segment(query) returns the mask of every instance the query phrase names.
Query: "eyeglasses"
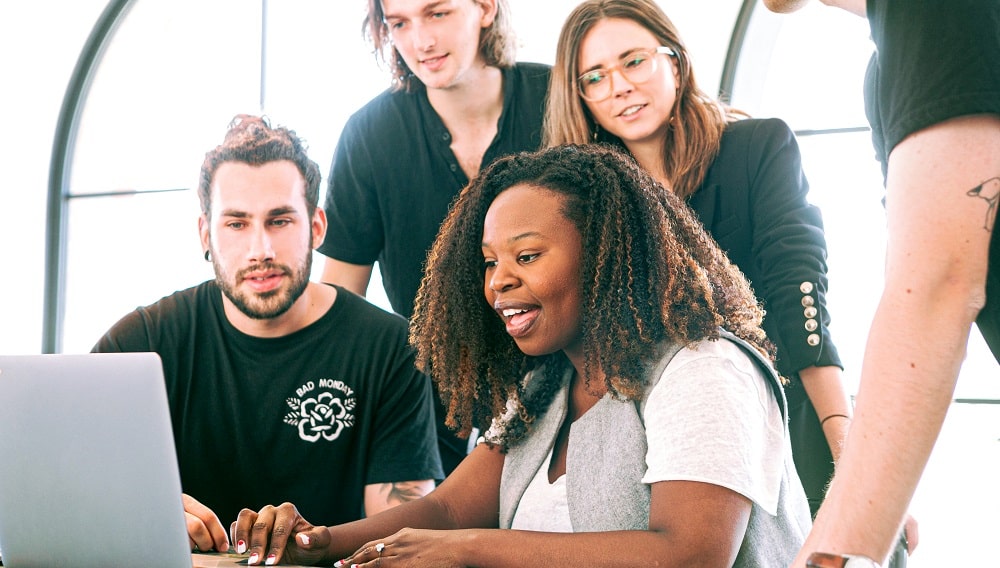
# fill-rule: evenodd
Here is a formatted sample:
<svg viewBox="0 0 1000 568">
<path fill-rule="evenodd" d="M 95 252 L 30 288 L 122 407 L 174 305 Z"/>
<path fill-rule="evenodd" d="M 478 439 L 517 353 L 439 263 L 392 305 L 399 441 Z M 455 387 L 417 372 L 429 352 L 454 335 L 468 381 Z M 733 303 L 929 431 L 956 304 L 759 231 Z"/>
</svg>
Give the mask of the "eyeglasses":
<svg viewBox="0 0 1000 568">
<path fill-rule="evenodd" d="M 652 51 L 644 50 L 636 50 L 621 58 L 618 65 L 607 69 L 602 68 L 589 71 L 579 76 L 577 80 L 578 89 L 581 97 L 590 102 L 600 102 L 610 97 L 613 91 L 612 78 L 612 72 L 618 70 L 625 79 L 634 84 L 639 84 L 648 81 L 657 69 L 657 59 L 655 54 L 676 55 L 675 51 L 669 47 L 661 46 Z"/>
</svg>

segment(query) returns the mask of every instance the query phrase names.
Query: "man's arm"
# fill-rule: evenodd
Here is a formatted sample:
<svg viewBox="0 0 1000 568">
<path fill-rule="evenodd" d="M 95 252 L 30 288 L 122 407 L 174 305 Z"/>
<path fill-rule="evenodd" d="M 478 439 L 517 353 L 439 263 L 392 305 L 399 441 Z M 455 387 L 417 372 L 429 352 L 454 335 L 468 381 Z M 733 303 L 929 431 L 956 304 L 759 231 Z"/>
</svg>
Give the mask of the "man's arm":
<svg viewBox="0 0 1000 568">
<path fill-rule="evenodd" d="M 367 484 L 364 490 L 364 503 L 366 517 L 369 517 L 400 504 L 418 499 L 430 493 L 435 487 L 435 480 L 428 480 Z"/>
<path fill-rule="evenodd" d="M 357 265 L 326 257 L 321 281 L 326 283 L 339 285 L 360 296 L 365 297 L 374 265 Z"/>
<path fill-rule="evenodd" d="M 914 133 L 897 145 L 888 159 L 887 193 L 888 237 L 884 290 L 871 327 L 865 355 L 855 416 L 832 486 L 795 566 L 801 567 L 811 551 L 862 554 L 879 560 L 886 558 L 938 435 L 952 397 L 972 324 L 984 303 L 989 244 L 995 219 L 997 191 L 992 188 L 1000 185 L 1000 116 L 980 115 L 952 119 Z"/>
</svg>

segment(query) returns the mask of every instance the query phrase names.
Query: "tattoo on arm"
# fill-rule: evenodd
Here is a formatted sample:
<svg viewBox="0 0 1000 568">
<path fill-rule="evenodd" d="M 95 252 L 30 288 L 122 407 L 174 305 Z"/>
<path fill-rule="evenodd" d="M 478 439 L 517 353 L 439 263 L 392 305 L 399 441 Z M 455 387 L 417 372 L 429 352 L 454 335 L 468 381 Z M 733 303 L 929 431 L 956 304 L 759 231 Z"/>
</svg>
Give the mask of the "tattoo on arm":
<svg viewBox="0 0 1000 568">
<path fill-rule="evenodd" d="M 967 191 L 967 196 L 976 197 L 985 201 L 988 205 L 987 211 L 985 216 L 984 229 L 991 233 L 994 225 L 998 204 L 1000 200 L 1000 177 L 993 177 L 983 182 L 976 187 Z"/>
<path fill-rule="evenodd" d="M 430 492 L 434 487 L 433 482 L 419 481 L 406 481 L 400 482 L 384 483 L 379 485 L 379 494 L 385 497 L 386 503 L 390 505 L 396 505 L 410 501 L 416 500 Z"/>
</svg>

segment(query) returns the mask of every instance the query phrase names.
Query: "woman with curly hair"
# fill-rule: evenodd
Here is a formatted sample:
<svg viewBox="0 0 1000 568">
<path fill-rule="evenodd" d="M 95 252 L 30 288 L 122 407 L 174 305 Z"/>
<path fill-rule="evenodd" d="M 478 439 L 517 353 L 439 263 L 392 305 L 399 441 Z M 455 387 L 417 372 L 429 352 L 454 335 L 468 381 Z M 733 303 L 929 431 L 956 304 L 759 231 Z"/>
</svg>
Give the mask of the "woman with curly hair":
<svg viewBox="0 0 1000 568">
<path fill-rule="evenodd" d="M 749 279 L 766 312 L 763 328 L 776 347 L 776 368 L 789 379 L 788 396 L 794 460 L 814 513 L 819 508 L 850 423 L 851 406 L 843 381 L 842 364 L 829 329 L 830 317 L 827 307 L 827 248 L 820 209 L 808 202 L 808 186 L 794 134 L 780 119 L 753 119 L 709 96 L 699 88 L 689 53 L 676 27 L 655 0 L 586 0 L 570 13 L 561 31 L 550 86 L 543 141 L 548 145 L 597 141 L 615 145 L 631 154 L 654 178 L 687 202 L 719 245 Z"/>
<path fill-rule="evenodd" d="M 789 563 L 810 527 L 809 510 L 791 460 L 782 390 L 760 322 L 763 315 L 748 284 L 685 205 L 619 151 L 601 146 L 569 146 L 500 158 L 458 196 L 430 254 L 410 328 L 420 365 L 443 390 L 451 425 L 465 433 L 488 416 L 494 419 L 484 439 L 435 492 L 361 521 L 333 527 L 313 527 L 289 504 L 241 513 L 232 538 L 247 540 L 260 556 L 300 563 L 335 563 L 390 568 L 413 566 L 777 566 Z"/>
</svg>

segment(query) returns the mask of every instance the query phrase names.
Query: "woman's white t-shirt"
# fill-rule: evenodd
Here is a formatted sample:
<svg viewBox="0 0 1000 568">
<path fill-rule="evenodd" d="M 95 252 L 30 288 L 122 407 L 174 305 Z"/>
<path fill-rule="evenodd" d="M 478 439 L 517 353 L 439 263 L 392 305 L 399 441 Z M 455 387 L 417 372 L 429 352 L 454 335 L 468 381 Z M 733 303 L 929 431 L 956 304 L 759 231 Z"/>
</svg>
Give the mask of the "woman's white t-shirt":
<svg viewBox="0 0 1000 568">
<path fill-rule="evenodd" d="M 646 472 L 642 480 L 646 484 L 678 480 L 704 482 L 727 488 L 748 498 L 772 514 L 776 514 L 785 457 L 784 421 L 772 389 L 755 362 L 732 341 L 701 341 L 679 351 L 670 362 L 649 394 L 643 412 L 647 441 Z M 571 532 L 564 475 L 553 484 L 548 483 L 549 454 L 523 495 L 513 518 L 512 529 Z"/>
</svg>

